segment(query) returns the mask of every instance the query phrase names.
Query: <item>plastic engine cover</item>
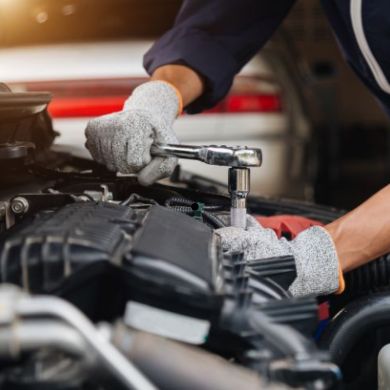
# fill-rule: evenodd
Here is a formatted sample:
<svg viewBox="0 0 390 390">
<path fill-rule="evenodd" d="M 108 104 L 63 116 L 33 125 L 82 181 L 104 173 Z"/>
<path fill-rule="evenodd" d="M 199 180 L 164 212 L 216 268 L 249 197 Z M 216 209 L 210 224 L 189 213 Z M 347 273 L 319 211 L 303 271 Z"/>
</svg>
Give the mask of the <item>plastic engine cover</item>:
<svg viewBox="0 0 390 390">
<path fill-rule="evenodd" d="M 107 301 L 106 311 L 115 306 L 113 302 L 119 302 L 116 307 L 123 307 L 128 300 L 134 299 L 139 302 L 152 302 L 157 306 L 174 303 L 174 310 L 180 311 L 180 307 L 191 310 L 191 301 L 202 307 L 215 304 L 206 298 L 214 298 L 221 270 L 219 246 L 211 229 L 204 224 L 184 214 L 159 206 L 152 206 L 146 209 L 138 209 L 110 203 L 85 202 L 66 205 L 54 212 L 41 212 L 33 219 L 24 220 L 7 232 L 0 243 L 1 281 L 19 285 L 31 292 L 55 293 L 70 299 L 79 306 L 79 301 L 85 307 L 92 307 L 91 299 Z"/>
<path fill-rule="evenodd" d="M 88 202 L 71 204 L 64 207 L 53 213 L 41 213 L 32 221 L 27 221 L 10 230 L 1 245 L 1 281 L 20 285 L 32 292 L 49 291 L 59 286 L 64 279 L 84 267 L 97 262 L 109 262 L 120 265 L 124 253 L 130 249 L 130 241 L 124 233 L 128 234 L 134 232 L 134 220 L 136 216 L 131 208 L 105 203 Z"/>
<path fill-rule="evenodd" d="M 141 230 L 136 234 L 132 250 L 134 264 L 138 268 L 143 268 L 147 274 L 153 273 L 157 276 L 172 284 L 191 284 L 194 289 L 205 290 L 214 289 L 216 277 L 218 273 L 218 256 L 215 245 L 213 245 L 213 233 L 209 227 L 193 218 L 160 206 L 154 206 L 147 216 Z"/>
</svg>

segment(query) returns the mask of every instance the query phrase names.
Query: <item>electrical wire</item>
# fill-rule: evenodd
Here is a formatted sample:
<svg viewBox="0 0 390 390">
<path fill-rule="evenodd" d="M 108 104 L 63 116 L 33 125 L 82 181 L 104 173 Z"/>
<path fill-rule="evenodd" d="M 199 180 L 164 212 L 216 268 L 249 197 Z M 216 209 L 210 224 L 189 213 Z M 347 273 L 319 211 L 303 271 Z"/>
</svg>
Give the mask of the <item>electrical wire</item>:
<svg viewBox="0 0 390 390">
<path fill-rule="evenodd" d="M 227 226 L 224 221 L 210 211 L 223 210 L 223 206 L 217 205 L 205 205 L 199 209 L 199 203 L 193 201 L 185 198 L 178 197 L 174 197 L 169 199 L 165 201 L 165 206 L 176 211 L 186 214 L 190 216 L 194 216 L 197 211 L 199 212 L 202 217 L 204 222 L 208 224 L 215 229 L 222 228 Z"/>
</svg>

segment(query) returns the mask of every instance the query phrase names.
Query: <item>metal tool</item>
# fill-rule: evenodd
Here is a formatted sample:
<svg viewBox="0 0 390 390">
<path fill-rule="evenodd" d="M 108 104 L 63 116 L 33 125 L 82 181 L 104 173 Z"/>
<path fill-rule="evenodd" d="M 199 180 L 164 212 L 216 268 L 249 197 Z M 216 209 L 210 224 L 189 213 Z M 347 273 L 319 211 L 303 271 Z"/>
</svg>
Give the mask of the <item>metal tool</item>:
<svg viewBox="0 0 390 390">
<path fill-rule="evenodd" d="M 228 185 L 229 191 L 231 198 L 231 225 L 237 227 L 246 228 L 246 199 L 250 189 L 250 172 L 249 167 L 260 167 L 262 163 L 262 154 L 261 149 L 237 146 L 233 147 L 212 145 L 208 146 L 172 145 L 152 145 L 151 152 L 152 156 L 168 157 L 172 157 L 197 160 L 212 165 L 225 166 L 229 166 Z"/>
</svg>

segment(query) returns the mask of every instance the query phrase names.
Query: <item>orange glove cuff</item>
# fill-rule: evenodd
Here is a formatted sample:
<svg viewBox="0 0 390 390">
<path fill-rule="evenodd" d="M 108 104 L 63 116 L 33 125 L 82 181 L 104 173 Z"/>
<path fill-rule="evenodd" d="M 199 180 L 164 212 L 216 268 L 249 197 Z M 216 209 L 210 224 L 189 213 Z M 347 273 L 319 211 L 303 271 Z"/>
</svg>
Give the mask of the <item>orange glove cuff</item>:
<svg viewBox="0 0 390 390">
<path fill-rule="evenodd" d="M 341 265 L 339 262 L 339 287 L 335 294 L 339 295 L 343 293 L 345 289 L 345 281 Z"/>
</svg>

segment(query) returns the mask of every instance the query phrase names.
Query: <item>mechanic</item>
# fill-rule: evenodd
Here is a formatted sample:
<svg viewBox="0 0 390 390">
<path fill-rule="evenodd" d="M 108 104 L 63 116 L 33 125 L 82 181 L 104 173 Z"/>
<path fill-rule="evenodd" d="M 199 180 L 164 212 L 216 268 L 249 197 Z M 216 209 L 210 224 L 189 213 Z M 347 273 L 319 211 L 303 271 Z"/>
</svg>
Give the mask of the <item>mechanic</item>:
<svg viewBox="0 0 390 390">
<path fill-rule="evenodd" d="M 171 174 L 177 162 L 174 158 L 151 158 L 150 148 L 153 143 L 179 143 L 171 126 L 184 107 L 188 113 L 196 113 L 212 107 L 226 95 L 230 88 L 234 77 L 268 40 L 287 14 L 296 0 L 185 0 L 177 17 L 174 27 L 158 40 L 144 58 L 144 66 L 151 76 L 151 80 L 136 88 L 126 102 L 122 112 L 107 115 L 90 121 L 86 130 L 87 146 L 95 160 L 106 165 L 111 170 L 126 173 L 139 173 L 139 183 L 147 185 Z M 264 228 L 249 216 L 247 230 L 231 227 L 219 229 L 225 251 L 240 250 L 246 253 L 248 260 L 281 255 L 294 254 L 298 275 L 290 289 L 295 296 L 318 295 L 344 291 L 343 272 L 351 270 L 390 251 L 390 187 L 389 185 L 359 207 L 325 227 L 312 227 L 302 232 L 293 240 L 278 239 L 273 230 Z M 390 46 L 388 42 L 390 31 L 390 0 L 323 0 L 323 5 L 347 60 L 358 75 L 390 114 Z"/>
</svg>

